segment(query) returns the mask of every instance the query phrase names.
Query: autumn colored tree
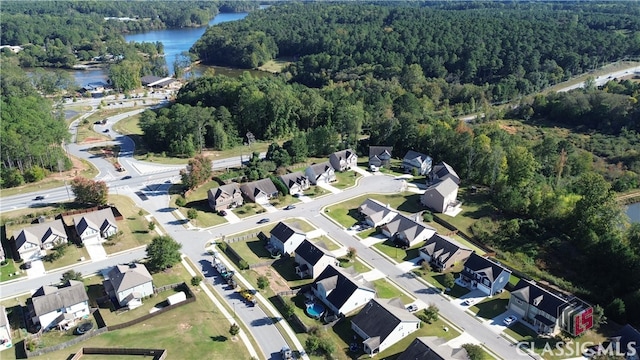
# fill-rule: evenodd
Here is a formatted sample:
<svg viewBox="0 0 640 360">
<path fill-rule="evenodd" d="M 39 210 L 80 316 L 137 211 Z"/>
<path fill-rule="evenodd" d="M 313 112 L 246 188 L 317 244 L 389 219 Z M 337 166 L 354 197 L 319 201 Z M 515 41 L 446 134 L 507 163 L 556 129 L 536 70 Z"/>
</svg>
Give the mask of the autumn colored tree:
<svg viewBox="0 0 640 360">
<path fill-rule="evenodd" d="M 76 199 L 76 202 L 103 205 L 107 203 L 108 193 L 108 188 L 106 182 L 102 181 L 96 181 L 80 177 L 77 177 L 71 181 L 71 187 Z"/>
<path fill-rule="evenodd" d="M 185 187 L 191 190 L 196 188 L 202 184 L 210 180 L 212 173 L 212 166 L 211 162 L 208 158 L 203 155 L 199 154 L 194 158 L 190 160 L 186 169 L 181 170 L 180 175 L 181 173 L 182 182 Z"/>
</svg>

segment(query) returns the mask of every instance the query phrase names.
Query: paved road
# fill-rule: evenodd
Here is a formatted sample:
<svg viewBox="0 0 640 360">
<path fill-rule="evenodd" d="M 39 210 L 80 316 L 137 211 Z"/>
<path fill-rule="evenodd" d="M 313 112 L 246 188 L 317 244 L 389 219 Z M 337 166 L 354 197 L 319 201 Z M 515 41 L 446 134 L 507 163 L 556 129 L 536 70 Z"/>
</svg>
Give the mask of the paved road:
<svg viewBox="0 0 640 360">
<path fill-rule="evenodd" d="M 607 82 L 617 78 L 619 78 L 631 75 L 635 73 L 640 73 L 640 66 L 630 66 L 630 67 L 618 71 L 612 72 L 599 76 L 595 80 L 595 85 L 596 87 L 605 85 Z M 567 86 L 557 90 L 557 92 L 564 92 L 579 88 L 584 88 L 584 82 L 572 85 Z"/>
</svg>

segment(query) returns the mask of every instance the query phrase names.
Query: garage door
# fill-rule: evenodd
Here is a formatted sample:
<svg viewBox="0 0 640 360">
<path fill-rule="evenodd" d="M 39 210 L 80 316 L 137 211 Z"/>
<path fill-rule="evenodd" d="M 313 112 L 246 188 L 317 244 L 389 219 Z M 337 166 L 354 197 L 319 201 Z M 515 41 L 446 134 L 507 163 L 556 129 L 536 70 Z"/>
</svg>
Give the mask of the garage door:
<svg viewBox="0 0 640 360">
<path fill-rule="evenodd" d="M 509 308 L 510 310 L 516 313 L 521 317 L 524 317 L 525 315 L 525 311 L 523 308 L 519 307 L 512 301 Z"/>
</svg>

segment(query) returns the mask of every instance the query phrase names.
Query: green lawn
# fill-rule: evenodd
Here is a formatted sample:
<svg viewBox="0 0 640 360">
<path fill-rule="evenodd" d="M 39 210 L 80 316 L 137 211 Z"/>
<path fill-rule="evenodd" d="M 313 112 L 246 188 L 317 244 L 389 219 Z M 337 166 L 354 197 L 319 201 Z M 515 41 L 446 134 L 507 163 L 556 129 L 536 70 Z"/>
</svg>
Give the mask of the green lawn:
<svg viewBox="0 0 640 360">
<path fill-rule="evenodd" d="M 455 240 L 455 241 L 468 248 L 475 251 L 478 255 L 483 255 L 487 252 L 482 249 L 467 241 L 458 235 L 443 226 L 433 221 L 425 224 L 429 226 L 435 228 L 438 234 L 444 235 L 449 237 Z M 438 216 L 442 214 L 434 214 Z"/>
<path fill-rule="evenodd" d="M 467 234 L 471 233 L 470 228 L 476 221 L 484 217 L 489 217 L 495 214 L 496 210 L 491 201 L 489 192 L 480 190 L 474 195 L 467 186 L 459 189 L 458 199 L 462 201 L 462 211 L 454 217 L 442 214 L 434 214 L 437 216 L 446 221 Z"/>
<path fill-rule="evenodd" d="M 13 259 L 6 258 L 7 264 L 0 266 L 0 282 L 17 279 L 22 277 L 26 275 L 26 274 L 19 270 L 17 263 L 16 265 Z M 19 274 L 15 275 L 16 272 L 19 272 Z"/>
<path fill-rule="evenodd" d="M 85 261 L 90 260 L 89 254 L 85 247 L 78 247 L 74 244 L 70 244 L 66 248 L 64 255 L 60 258 L 53 262 L 43 261 L 44 267 L 46 271 L 52 271 L 52 270 L 76 264 L 81 261 L 79 260 L 83 257 Z M 47 254 L 48 253 L 54 250 L 47 250 Z"/>
<path fill-rule="evenodd" d="M 294 205 L 300 203 L 299 199 L 295 197 L 290 195 L 285 195 L 287 196 L 280 196 L 276 198 L 270 200 L 270 204 L 275 207 L 281 209 L 289 205 Z"/>
<path fill-rule="evenodd" d="M 311 239 L 311 242 L 315 244 L 323 244 L 325 249 L 329 251 L 333 251 L 339 249 L 341 246 L 331 239 L 324 235 L 322 235 L 322 236 Z"/>
<path fill-rule="evenodd" d="M 125 196 L 113 195 L 109 195 L 109 202 L 117 207 L 125 219 L 117 222 L 119 232 L 122 231 L 122 234 L 117 236 L 112 240 L 107 241 L 103 246 L 107 254 L 112 254 L 126 250 L 149 244 L 157 234 L 153 231 L 148 231 L 148 222 L 144 217 L 147 211 L 142 210 L 143 215 L 140 214 L 141 209 L 129 198 Z"/>
<path fill-rule="evenodd" d="M 400 262 L 407 261 L 419 257 L 419 248 L 425 244 L 420 243 L 406 250 L 397 247 L 393 244 L 391 240 L 386 240 L 383 242 L 377 243 L 373 245 L 374 248 L 386 255 L 394 261 L 399 263 Z"/>
<path fill-rule="evenodd" d="M 400 298 L 405 305 L 410 303 L 414 301 L 415 299 L 409 296 L 385 279 L 378 279 L 373 282 L 376 292 L 377 297 L 384 299 Z"/>
<path fill-rule="evenodd" d="M 125 119 L 118 121 L 113 127 L 114 130 L 122 134 L 133 135 L 142 135 L 143 133 L 139 125 L 140 114 L 136 114 L 138 115 L 131 116 Z"/>
<path fill-rule="evenodd" d="M 301 279 L 295 272 L 295 265 L 294 267 L 295 260 L 292 256 L 287 258 L 282 258 L 276 261 L 272 264 L 272 268 L 279 273 L 280 276 L 286 280 L 289 287 L 292 288 L 297 288 L 308 284 L 314 281 L 311 279 Z"/>
<path fill-rule="evenodd" d="M 487 319 L 492 319 L 497 316 L 505 312 L 509 301 L 510 293 L 504 290 L 501 294 L 495 295 L 491 298 L 488 298 L 481 302 L 471 307 L 470 306 L 470 310 L 478 316 Z"/>
<path fill-rule="evenodd" d="M 229 246 L 235 250 L 241 258 L 242 257 L 249 265 L 267 261 L 272 260 L 271 256 L 264 246 L 266 243 L 257 238 L 247 241 L 241 241 L 230 243 Z"/>
<path fill-rule="evenodd" d="M 321 187 L 313 185 L 311 187 L 303 192 L 304 195 L 312 198 L 324 195 L 329 193 L 329 192 Z"/>
<path fill-rule="evenodd" d="M 292 218 L 284 221 L 284 224 L 285 223 L 302 231 L 306 233 L 316 230 L 316 228 L 311 224 L 307 221 L 301 218 Z"/>
<path fill-rule="evenodd" d="M 60 180 L 49 179 L 45 179 L 41 181 L 36 183 L 30 183 L 17 187 L 0 189 L 0 197 L 5 197 L 29 193 L 42 190 L 46 190 L 60 187 L 64 186 L 64 182 Z"/>
<path fill-rule="evenodd" d="M 327 207 L 326 211 L 327 215 L 346 228 L 351 226 L 359 221 L 360 217 L 358 210 L 360 206 L 368 197 L 379 201 L 384 204 L 388 204 L 393 208 L 407 214 L 414 213 L 424 210 L 423 206 L 420 203 L 420 195 L 412 192 L 405 192 L 400 194 L 385 195 L 381 194 L 370 194 L 361 196 Z"/>
<path fill-rule="evenodd" d="M 340 264 L 340 267 L 345 268 L 349 268 L 353 267 L 354 271 L 361 274 L 364 273 L 371 271 L 372 269 L 366 265 L 357 258 L 355 260 L 351 261 L 350 261 L 346 258 L 339 258 L 338 260 Z"/>
<path fill-rule="evenodd" d="M 368 230 L 362 231 L 357 234 L 358 237 L 362 239 L 366 239 L 368 237 L 381 233 L 377 228 L 369 228 Z"/>
<path fill-rule="evenodd" d="M 240 218 L 244 218 L 252 216 L 257 214 L 266 213 L 265 209 L 259 205 L 255 203 L 245 203 L 241 206 L 234 209 L 233 208 L 233 213 L 237 215 Z"/>
<path fill-rule="evenodd" d="M 361 176 L 360 174 L 354 171 L 346 171 L 342 172 L 337 172 L 335 173 L 337 180 L 336 182 L 332 183 L 332 187 L 333 186 L 340 189 L 345 189 L 354 186 L 357 178 Z"/>
</svg>

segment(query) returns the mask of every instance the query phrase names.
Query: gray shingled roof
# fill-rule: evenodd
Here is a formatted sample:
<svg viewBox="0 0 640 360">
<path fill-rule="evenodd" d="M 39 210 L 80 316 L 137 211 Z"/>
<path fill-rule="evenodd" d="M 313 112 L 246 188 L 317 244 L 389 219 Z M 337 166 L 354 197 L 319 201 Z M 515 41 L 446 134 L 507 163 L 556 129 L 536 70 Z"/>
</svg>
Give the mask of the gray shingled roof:
<svg viewBox="0 0 640 360">
<path fill-rule="evenodd" d="M 117 226 L 116 221 L 111 208 L 107 208 L 78 215 L 74 216 L 73 219 L 77 233 L 81 235 L 85 232 L 88 227 L 90 227 L 100 231 L 102 231 L 110 225 Z"/>
<path fill-rule="evenodd" d="M 425 194 L 432 192 L 436 192 L 445 197 L 458 189 L 459 187 L 454 180 L 450 178 L 447 178 L 443 180 L 439 179 L 437 180 L 429 186 L 427 188 L 425 191 Z"/>
<path fill-rule="evenodd" d="M 446 344 L 447 340 L 433 336 L 427 337 L 418 337 L 409 345 L 405 351 L 398 356 L 396 360 L 464 360 L 468 359 L 467 351 L 462 348 L 454 349 L 447 345 Z"/>
<path fill-rule="evenodd" d="M 128 265 L 118 265 L 108 272 L 109 279 L 116 293 L 124 291 L 146 283 L 152 281 L 153 279 L 146 267 L 142 264 L 134 264 Z"/>
<path fill-rule="evenodd" d="M 36 316 L 40 316 L 62 308 L 69 307 L 89 300 L 82 282 L 76 281 L 69 281 L 67 286 L 61 288 L 57 288 L 49 286 L 43 286 L 35 293 L 31 299 Z"/>
<path fill-rule="evenodd" d="M 378 157 L 386 152 L 387 153 L 391 156 L 393 148 L 392 146 L 369 146 L 369 156 L 370 158 L 374 157 Z"/>
<path fill-rule="evenodd" d="M 226 194 L 232 197 L 235 193 L 240 192 L 240 189 L 237 183 L 229 183 L 231 184 L 226 184 L 216 188 L 211 189 L 207 192 L 210 192 L 214 200 L 221 196 L 221 195 Z"/>
<path fill-rule="evenodd" d="M 416 160 L 421 163 L 425 162 L 426 161 L 431 161 L 431 157 L 428 156 L 428 155 L 411 150 L 409 150 L 405 156 L 404 155 L 403 161 L 410 161 L 415 159 Z"/>
<path fill-rule="evenodd" d="M 459 176 L 455 171 L 450 165 L 443 161 L 438 164 L 433 168 L 433 172 L 437 178 L 441 178 L 447 175 L 448 174 L 455 176 L 455 178 L 459 179 Z"/>
<path fill-rule="evenodd" d="M 511 296 L 514 296 L 543 311 L 557 318 L 560 314 L 563 308 L 569 305 L 568 301 L 542 288 L 535 284 L 524 279 L 521 279 L 511 292 Z"/>
<path fill-rule="evenodd" d="M 262 192 L 268 194 L 277 194 L 278 191 L 275 185 L 269 178 L 265 178 L 267 179 L 262 179 L 247 183 L 241 186 L 241 191 L 247 196 L 252 199 L 253 199 Z"/>
<path fill-rule="evenodd" d="M 372 340 L 367 343 L 371 349 L 375 348 L 387 338 L 400 323 L 405 322 L 419 322 L 420 320 L 412 314 L 407 311 L 402 307 L 397 306 L 389 300 L 379 299 L 371 299 L 351 321 Z"/>
<path fill-rule="evenodd" d="M 469 268 L 474 272 L 478 274 L 483 275 L 492 282 L 504 271 L 507 271 L 507 269 L 494 262 L 487 258 L 480 256 L 473 252 L 464 264 L 465 268 Z"/>
<path fill-rule="evenodd" d="M 61 219 L 57 219 L 53 221 L 33 225 L 14 232 L 14 237 L 16 244 L 16 248 L 19 249 L 28 241 L 41 246 L 43 238 L 47 238 L 52 233 L 64 238 L 68 238 L 65 230 L 64 225 Z"/>
<path fill-rule="evenodd" d="M 376 200 L 368 198 L 360 205 L 359 210 L 362 214 L 371 218 L 376 223 L 385 217 L 391 212 L 397 213 L 395 210 L 387 206 Z"/>
<path fill-rule="evenodd" d="M 398 214 L 395 218 L 385 225 L 384 226 L 390 234 L 394 235 L 397 234 L 402 234 L 404 238 L 409 242 L 413 241 L 416 237 L 424 231 L 429 230 L 435 232 L 436 229 L 427 225 L 418 222 L 408 217 L 401 214 Z"/>
<path fill-rule="evenodd" d="M 471 251 L 471 249 L 469 249 L 460 244 L 453 239 L 449 237 L 438 234 L 436 234 L 430 238 L 420 250 L 421 251 L 436 259 L 442 263 L 446 263 L 459 249 Z"/>
<path fill-rule="evenodd" d="M 324 173 L 329 169 L 333 169 L 329 161 L 321 163 L 313 164 L 309 166 L 313 171 L 314 175 L 317 177 Z"/>
<path fill-rule="evenodd" d="M 279 176 L 279 179 L 289 188 L 296 184 L 301 184 L 306 180 L 308 180 L 306 174 L 305 176 L 302 172 L 298 171 L 299 172 L 295 172 Z"/>
<path fill-rule="evenodd" d="M 310 264 L 315 265 L 324 255 L 329 256 L 335 258 L 332 254 L 321 248 L 316 246 L 309 241 L 305 239 L 295 250 L 295 254 L 303 259 Z"/>
</svg>

